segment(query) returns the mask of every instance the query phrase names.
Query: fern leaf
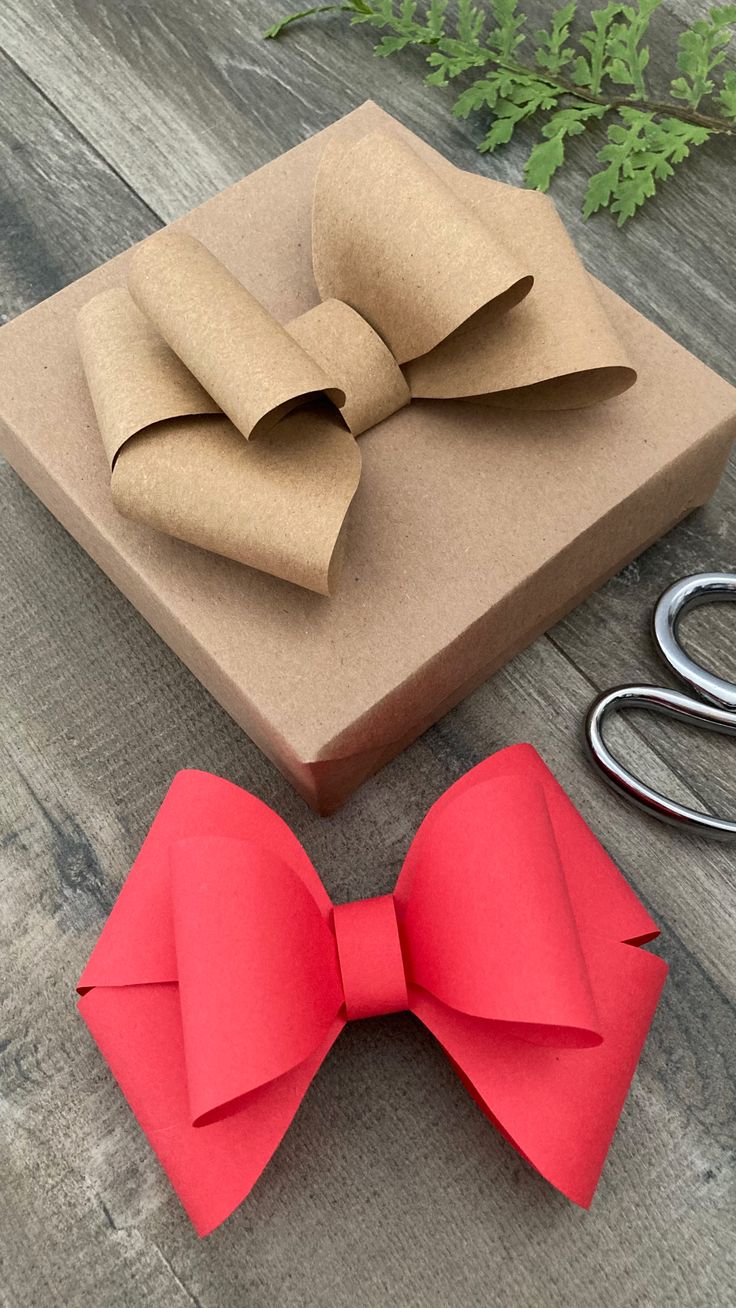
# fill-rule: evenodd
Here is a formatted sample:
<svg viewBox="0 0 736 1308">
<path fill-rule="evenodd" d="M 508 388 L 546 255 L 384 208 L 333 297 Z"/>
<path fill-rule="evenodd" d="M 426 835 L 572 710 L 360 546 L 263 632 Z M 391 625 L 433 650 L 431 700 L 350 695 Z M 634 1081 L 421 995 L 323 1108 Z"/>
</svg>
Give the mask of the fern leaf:
<svg viewBox="0 0 736 1308">
<path fill-rule="evenodd" d="M 517 50 L 525 40 L 523 30 L 527 18 L 518 12 L 518 0 L 490 0 L 490 6 L 496 26 L 489 32 L 486 41 L 487 46 L 496 53 L 500 59 L 506 62 L 512 60 Z"/>
<path fill-rule="evenodd" d="M 725 117 L 736 119 L 736 72 L 727 72 L 724 77 L 722 88 L 719 95 L 719 105 L 721 112 Z"/>
<path fill-rule="evenodd" d="M 672 176 L 677 165 L 687 158 L 692 148 L 704 143 L 711 134 L 706 128 L 675 118 L 658 121 L 652 113 L 624 107 L 620 110 L 624 125 L 610 124 L 607 135 L 607 143 L 598 153 L 597 158 L 608 166 L 590 179 L 584 205 L 585 218 L 607 205 L 621 227 L 655 193 L 657 184 Z"/>
<path fill-rule="evenodd" d="M 643 98 L 647 95 L 644 74 L 649 58 L 648 47 L 641 45 L 647 33 L 652 15 L 663 0 L 639 0 L 635 9 L 633 5 L 621 5 L 620 10 L 620 20 L 610 25 L 606 42 L 606 49 L 610 59 L 607 69 L 607 75 L 615 84 L 631 86 L 635 94 Z"/>
<path fill-rule="evenodd" d="M 580 35 L 580 43 L 587 53 L 589 58 L 578 54 L 573 66 L 572 79 L 577 86 L 589 88 L 593 94 L 599 94 L 604 77 L 609 75 L 610 62 L 608 50 L 610 28 L 613 22 L 623 11 L 625 6 L 620 3 L 609 3 L 603 8 L 592 12 L 590 17 L 594 27 Z"/>
<path fill-rule="evenodd" d="M 570 27 L 577 9 L 577 0 L 571 0 L 552 14 L 548 30 L 539 30 L 535 34 L 538 43 L 534 54 L 535 64 L 550 73 L 557 74 L 575 58 L 575 49 L 565 44 L 570 34 Z"/>
<path fill-rule="evenodd" d="M 589 181 L 583 209 L 585 217 L 608 207 L 620 225 L 628 220 L 712 133 L 736 136 L 736 70 L 722 72 L 736 20 L 736 3 L 716 5 L 679 35 L 676 74 L 671 81 L 671 103 L 648 100 L 645 79 L 649 61 L 648 32 L 651 18 L 664 0 L 609 0 L 590 10 L 589 25 L 577 38 L 571 29 L 578 10 L 577 0 L 557 0 L 545 27 L 536 32 L 531 60 L 518 53 L 525 42 L 525 19 L 517 0 L 432 0 L 327 0 L 277 21 L 266 35 L 276 37 L 293 22 L 321 14 L 344 13 L 353 24 L 366 24 L 377 31 L 375 54 L 384 58 L 416 46 L 425 50 L 428 84 L 441 86 L 469 74 L 451 110 L 458 119 L 477 113 L 491 118 L 479 149 L 488 152 L 510 141 L 519 125 L 537 116 L 541 121 L 541 138 L 531 150 L 524 169 L 527 184 L 545 191 L 565 159 L 568 139 L 585 131 L 588 124 L 610 114 L 605 143 L 596 155 L 601 166 Z M 706 113 L 699 106 L 710 97 L 711 107 Z M 612 90 L 616 85 L 627 88 L 621 96 Z"/>
<path fill-rule="evenodd" d="M 607 106 L 581 102 L 575 105 L 558 110 L 544 127 L 542 133 L 544 139 L 533 148 L 525 166 L 525 180 L 529 186 L 542 191 L 547 191 L 553 176 L 564 161 L 566 138 L 583 134 L 589 121 L 601 119 L 607 111 Z"/>
<path fill-rule="evenodd" d="M 697 21 L 679 36 L 677 65 L 682 75 L 671 82 L 671 94 L 677 99 L 683 100 L 691 109 L 697 110 L 702 99 L 714 91 L 715 84 L 710 75 L 725 61 L 727 48 L 732 35 L 729 27 L 736 22 L 736 5 L 727 5 L 711 9 L 709 18 Z"/>
</svg>

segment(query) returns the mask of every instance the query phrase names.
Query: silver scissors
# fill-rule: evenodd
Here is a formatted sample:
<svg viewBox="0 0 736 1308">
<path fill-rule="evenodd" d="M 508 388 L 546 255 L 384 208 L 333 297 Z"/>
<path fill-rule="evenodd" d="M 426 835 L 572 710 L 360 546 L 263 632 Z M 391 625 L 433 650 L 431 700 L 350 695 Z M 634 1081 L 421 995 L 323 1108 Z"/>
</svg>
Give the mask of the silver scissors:
<svg viewBox="0 0 736 1308">
<path fill-rule="evenodd" d="M 702 667 L 686 654 L 678 639 L 678 621 L 690 609 L 713 601 L 736 601 L 736 573 L 704 573 L 684 578 L 670 586 L 657 601 L 653 617 L 653 640 L 667 667 L 692 691 L 692 695 L 664 687 L 647 685 L 626 685 L 603 692 L 592 704 L 585 722 L 586 743 L 593 762 L 613 789 L 649 813 L 668 823 L 715 839 L 736 841 L 736 821 L 724 819 L 687 807 L 653 790 L 628 770 L 610 752 L 603 740 L 602 729 L 605 719 L 616 710 L 630 708 L 647 709 L 714 732 L 736 735 L 736 685 Z"/>
</svg>

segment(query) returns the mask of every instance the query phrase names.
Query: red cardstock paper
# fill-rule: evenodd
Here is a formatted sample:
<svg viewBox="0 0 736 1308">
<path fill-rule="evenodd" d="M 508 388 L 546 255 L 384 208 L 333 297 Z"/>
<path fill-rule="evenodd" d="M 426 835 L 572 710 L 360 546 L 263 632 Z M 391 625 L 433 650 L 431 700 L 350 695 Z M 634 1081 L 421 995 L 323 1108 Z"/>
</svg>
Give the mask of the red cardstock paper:
<svg viewBox="0 0 736 1308">
<path fill-rule="evenodd" d="M 522 1156 L 570 1199 L 586 1207 L 592 1197 L 668 969 L 662 959 L 637 947 L 657 936 L 657 927 L 534 749 L 518 744 L 487 759 L 454 784 L 431 808 L 411 845 L 393 894 L 334 907 L 303 848 L 284 822 L 258 799 L 219 777 L 190 770 L 176 775 L 79 982 L 80 1011 L 197 1229 L 205 1235 L 225 1219 L 249 1192 L 281 1140 L 320 1065 L 347 1020 L 408 1009 L 436 1036 L 477 1104 Z"/>
</svg>

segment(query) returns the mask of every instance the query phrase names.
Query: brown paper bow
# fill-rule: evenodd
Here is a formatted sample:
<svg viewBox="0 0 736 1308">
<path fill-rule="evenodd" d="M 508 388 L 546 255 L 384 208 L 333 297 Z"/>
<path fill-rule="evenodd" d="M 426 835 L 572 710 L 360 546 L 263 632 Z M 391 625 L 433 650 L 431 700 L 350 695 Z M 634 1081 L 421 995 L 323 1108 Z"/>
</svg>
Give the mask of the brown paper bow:
<svg viewBox="0 0 736 1308">
<path fill-rule="evenodd" d="M 155 235 L 133 252 L 126 288 L 107 291 L 84 306 L 77 321 L 80 352 L 112 474 L 112 498 L 119 511 L 163 531 L 326 595 L 334 589 L 343 550 L 345 517 L 358 484 L 361 462 L 355 437 L 418 398 L 542 409 L 577 407 L 614 396 L 637 379 L 602 310 L 596 292 L 549 200 L 452 168 L 447 181 L 394 136 L 377 132 L 352 143 L 329 146 L 318 171 L 313 206 L 312 255 L 320 303 L 286 326 L 280 325 L 213 255 L 191 236 L 171 231 Z"/>
</svg>

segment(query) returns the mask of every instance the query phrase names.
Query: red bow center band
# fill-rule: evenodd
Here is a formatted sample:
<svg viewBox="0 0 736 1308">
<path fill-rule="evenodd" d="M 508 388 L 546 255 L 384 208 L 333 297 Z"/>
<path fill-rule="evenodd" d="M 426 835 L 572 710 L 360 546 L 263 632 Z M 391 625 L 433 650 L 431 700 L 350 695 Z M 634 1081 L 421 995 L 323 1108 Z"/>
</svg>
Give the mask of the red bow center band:
<svg viewBox="0 0 736 1308">
<path fill-rule="evenodd" d="M 657 935 L 657 927 L 533 747 L 519 744 L 488 758 L 455 783 L 431 808 L 412 842 L 392 894 L 334 906 L 300 842 L 282 820 L 256 797 L 217 777 L 191 770 L 176 775 L 79 982 L 81 1013 L 200 1234 L 221 1223 L 250 1191 L 288 1128 L 315 1075 L 347 1021 L 408 1010 L 435 1036 L 479 1107 L 522 1156 L 568 1197 L 586 1207 L 591 1200 L 667 971 L 662 960 L 639 947 Z"/>
<path fill-rule="evenodd" d="M 345 1001 L 345 1012 L 348 1020 L 384 1015 L 408 1009 L 409 1003 L 404 963 L 393 894 L 335 906 L 333 910 L 333 925 L 336 938 L 339 964 Z"/>
</svg>

